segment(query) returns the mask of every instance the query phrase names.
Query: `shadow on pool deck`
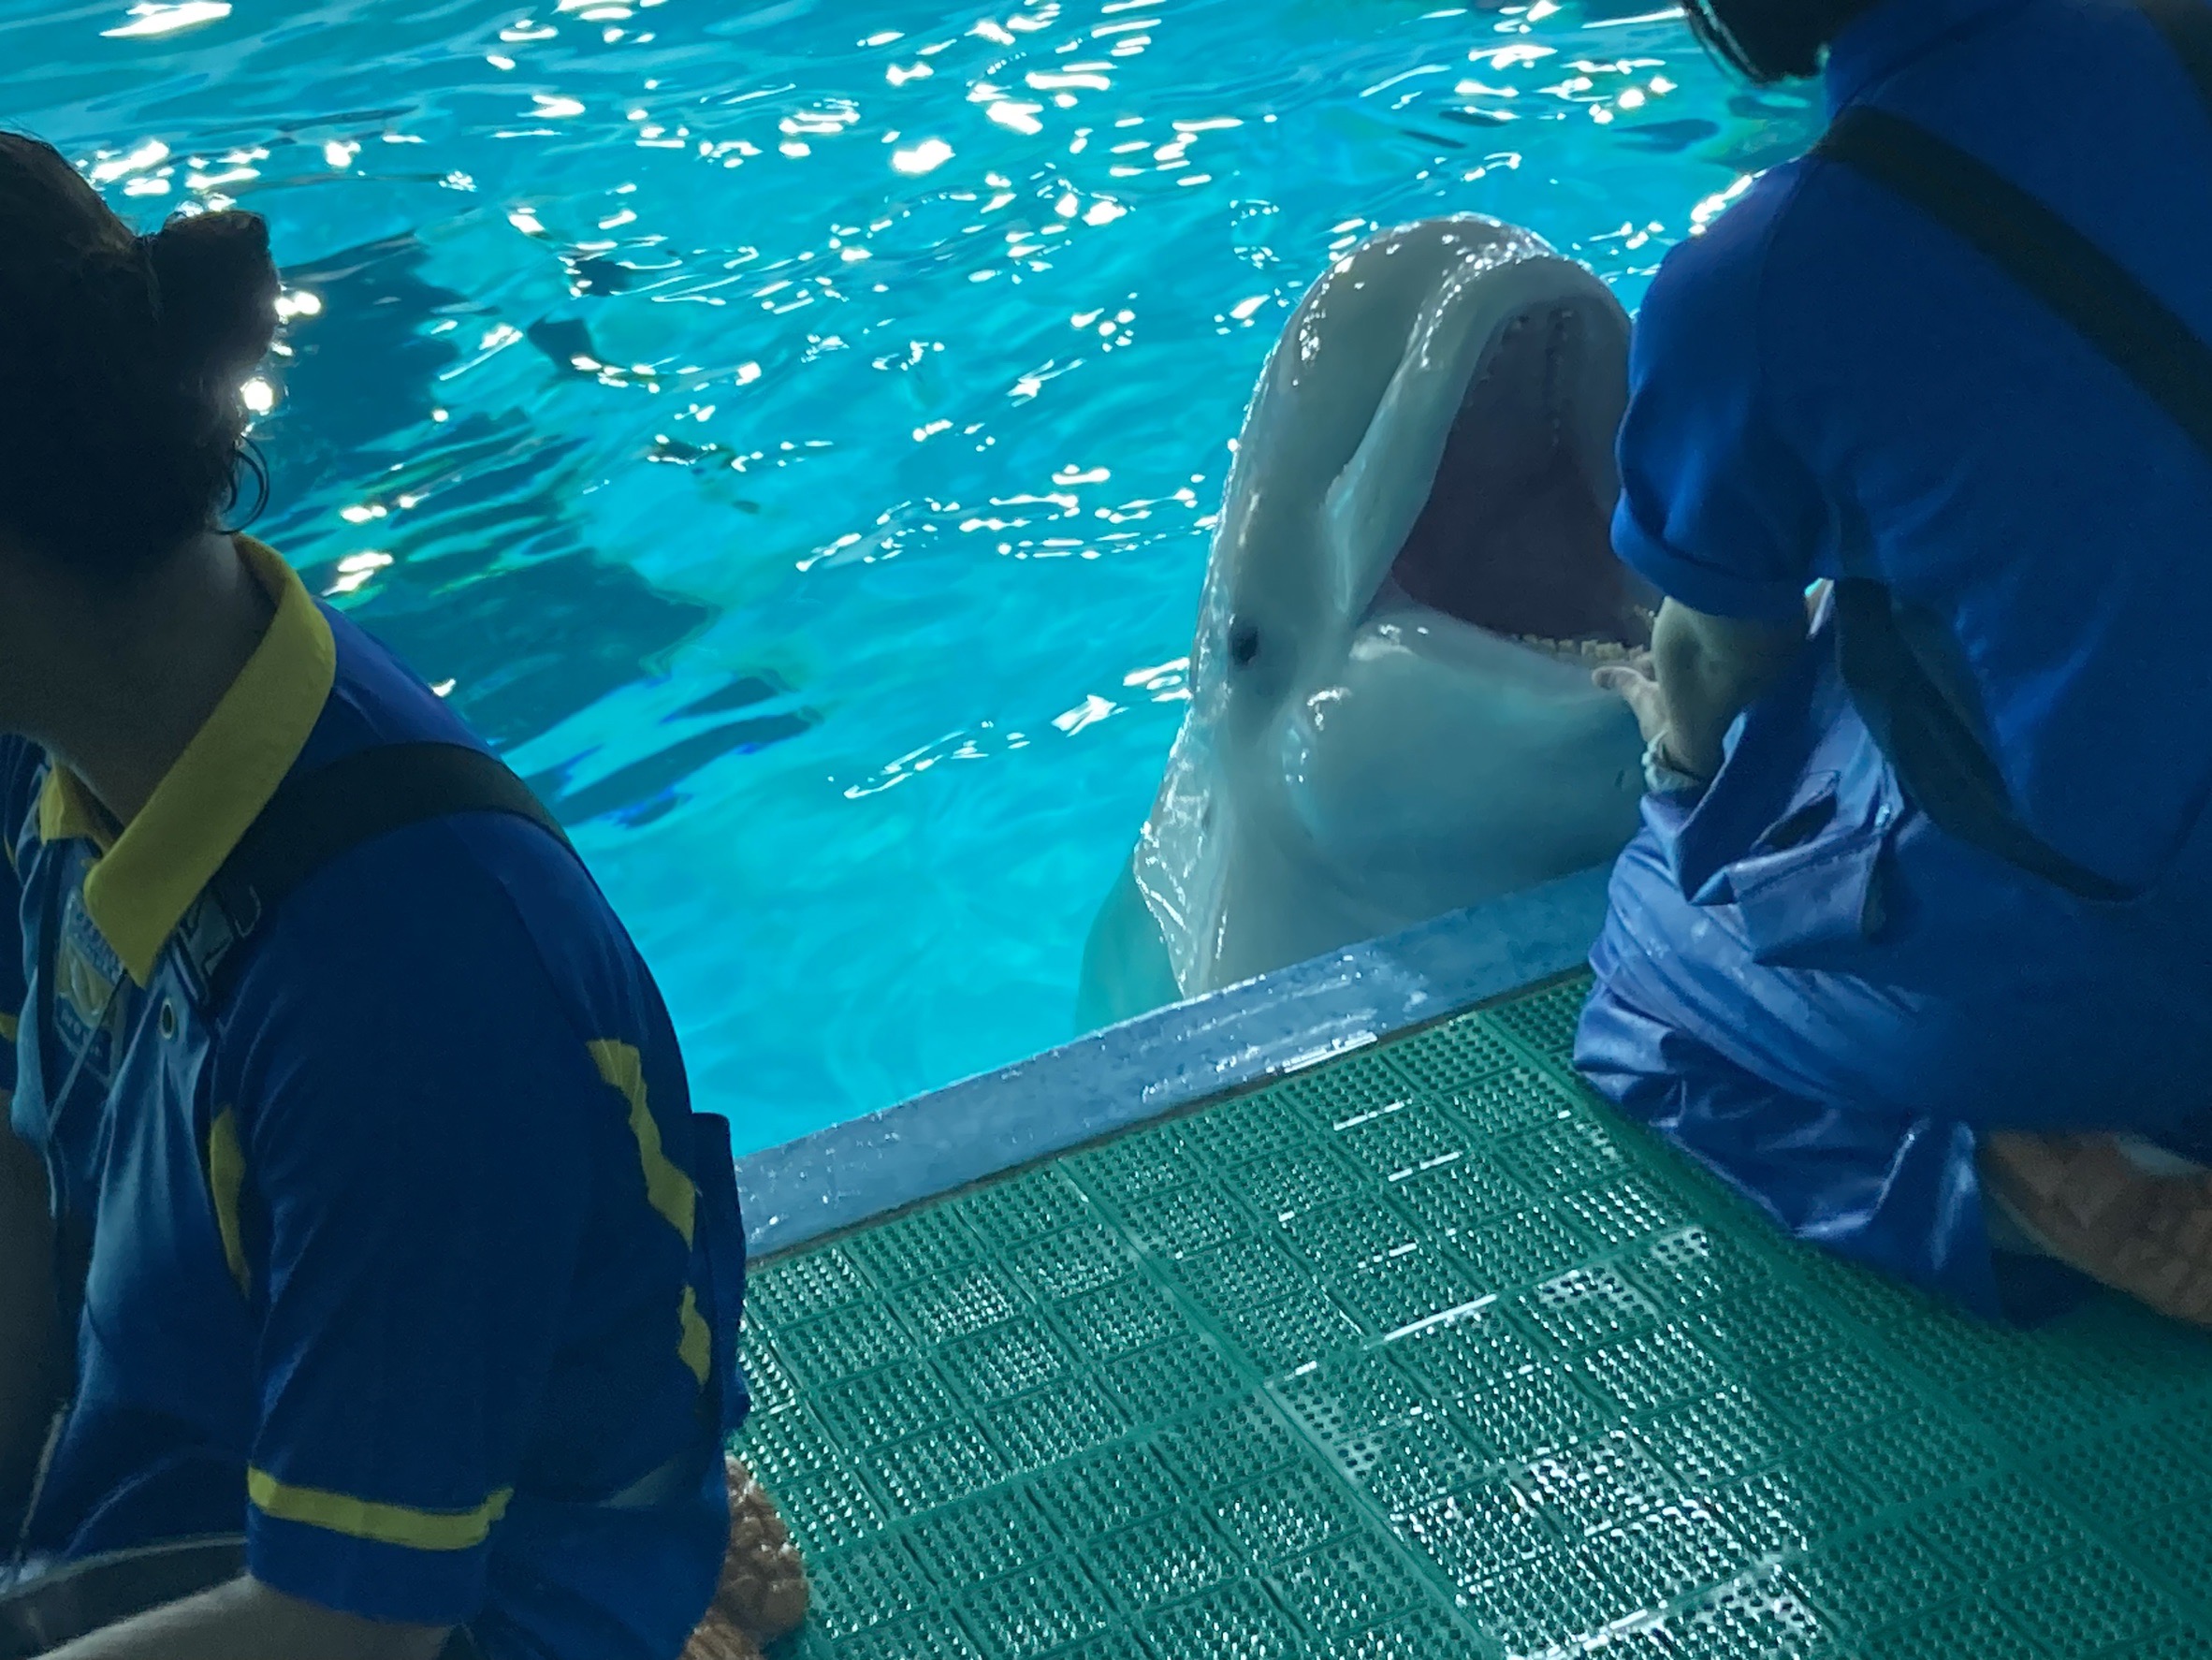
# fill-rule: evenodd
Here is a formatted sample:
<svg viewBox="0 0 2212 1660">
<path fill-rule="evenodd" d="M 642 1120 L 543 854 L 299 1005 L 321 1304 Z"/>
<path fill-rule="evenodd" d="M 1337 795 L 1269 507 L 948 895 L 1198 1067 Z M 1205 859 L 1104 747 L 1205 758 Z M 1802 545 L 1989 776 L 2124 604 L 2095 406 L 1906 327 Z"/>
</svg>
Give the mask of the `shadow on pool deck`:
<svg viewBox="0 0 2212 1660">
<path fill-rule="evenodd" d="M 817 1577 L 814 1617 L 779 1653 L 814 1660 L 1390 1660 L 1600 1652 L 1618 1660 L 2212 1657 L 2212 1342 L 2107 1302 L 2032 1337 L 1982 1327 L 1768 1233 L 1744 1205 L 1601 1108 L 1564 1062 L 1584 981 L 1536 992 L 762 1263 L 752 1287 L 746 1355 L 758 1405 L 740 1445 L 781 1503 Z"/>
</svg>

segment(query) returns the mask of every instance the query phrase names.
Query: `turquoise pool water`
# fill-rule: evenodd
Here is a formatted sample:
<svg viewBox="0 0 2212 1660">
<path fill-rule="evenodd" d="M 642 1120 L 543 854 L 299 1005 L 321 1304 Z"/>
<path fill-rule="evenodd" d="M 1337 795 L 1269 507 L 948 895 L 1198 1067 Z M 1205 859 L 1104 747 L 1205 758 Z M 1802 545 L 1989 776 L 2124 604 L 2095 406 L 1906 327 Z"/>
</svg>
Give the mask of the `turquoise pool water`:
<svg viewBox="0 0 2212 1660">
<path fill-rule="evenodd" d="M 277 494 L 258 531 L 449 695 L 560 808 L 663 982 L 704 1101 L 731 1116 L 741 1149 L 768 1145 L 1067 1039 L 1082 936 L 1149 803 L 1170 738 L 1228 443 L 1281 317 L 1330 255 L 1375 226 L 1456 210 L 1517 219 L 1593 263 L 1633 306 L 1659 256 L 1740 181 L 1810 136 L 1806 102 L 1724 85 L 1673 15 L 1619 0 L 1483 12 L 1388 0 L 1043 0 L 990 9 L 923 0 L 189 0 L 183 5 L 0 0 L 0 118 L 53 138 L 124 208 L 150 219 L 188 200 L 231 199 L 269 215 L 294 290 L 291 355 L 271 367 L 260 431 Z"/>
</svg>

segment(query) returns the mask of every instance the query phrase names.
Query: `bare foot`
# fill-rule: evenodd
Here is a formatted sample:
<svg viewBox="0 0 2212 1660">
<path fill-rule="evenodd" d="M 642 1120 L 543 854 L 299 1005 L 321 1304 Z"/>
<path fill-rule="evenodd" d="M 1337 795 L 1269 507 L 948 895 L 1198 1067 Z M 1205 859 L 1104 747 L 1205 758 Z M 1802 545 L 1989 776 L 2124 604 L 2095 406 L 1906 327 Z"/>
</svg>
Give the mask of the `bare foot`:
<svg viewBox="0 0 2212 1660">
<path fill-rule="evenodd" d="M 710 1609 L 707 1615 L 690 1638 L 680 1660 L 764 1660 L 763 1651 L 755 1638 L 729 1624 L 718 1609 Z"/>
<path fill-rule="evenodd" d="M 805 1617 L 811 1598 L 804 1565 L 769 1495 L 741 1461 L 732 1456 L 725 1461 L 731 1516 L 729 1542 L 714 1603 L 685 1651 L 685 1660 L 758 1660 L 761 1644 L 773 1641 L 799 1626 Z"/>
<path fill-rule="evenodd" d="M 2212 1327 L 2212 1173 L 2192 1169 L 2151 1169 L 2112 1136 L 2046 1137 L 1994 1133 L 1984 1140 L 1981 1169 L 1993 1200 L 2048 1254 L 2163 1314 L 2200 1326 Z"/>
</svg>

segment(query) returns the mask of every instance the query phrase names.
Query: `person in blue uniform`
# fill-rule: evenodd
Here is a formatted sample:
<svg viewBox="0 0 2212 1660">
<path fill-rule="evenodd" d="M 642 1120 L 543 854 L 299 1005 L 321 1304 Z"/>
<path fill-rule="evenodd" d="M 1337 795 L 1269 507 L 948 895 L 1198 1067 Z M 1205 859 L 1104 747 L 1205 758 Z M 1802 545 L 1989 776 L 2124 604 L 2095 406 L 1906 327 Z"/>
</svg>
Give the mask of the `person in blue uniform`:
<svg viewBox="0 0 2212 1660">
<path fill-rule="evenodd" d="M 635 948 L 557 828 L 424 683 L 315 599 L 274 551 L 214 527 L 234 493 L 245 422 L 238 388 L 271 345 L 278 281 L 257 217 L 212 212 L 136 238 L 53 150 L 0 134 L 0 1027 L 13 1133 L 0 1133 L 0 1653 L 51 1652 L 71 1660 L 673 1660 L 715 1599 L 733 1524 L 722 1442 L 746 1407 L 735 1350 L 744 1250 L 724 1133 L 692 1110 L 670 1018 Z"/>
<path fill-rule="evenodd" d="M 1698 0 L 1692 14 L 1708 45 L 1760 81 L 1823 74 L 1832 126 L 1807 156 L 1770 171 L 1662 265 L 1637 323 L 1615 540 L 1621 557 L 1665 593 L 1648 665 L 1602 673 L 1635 706 L 1648 739 L 1646 822 L 1618 865 L 1576 1058 L 1598 1089 L 1712 1167 L 1793 1233 L 1937 1290 L 1981 1313 L 2030 1320 L 2067 1304 L 2093 1275 L 2190 1319 L 2212 1320 L 2212 1201 L 2201 1162 L 2212 1137 L 2212 10 L 2201 0 Z"/>
</svg>

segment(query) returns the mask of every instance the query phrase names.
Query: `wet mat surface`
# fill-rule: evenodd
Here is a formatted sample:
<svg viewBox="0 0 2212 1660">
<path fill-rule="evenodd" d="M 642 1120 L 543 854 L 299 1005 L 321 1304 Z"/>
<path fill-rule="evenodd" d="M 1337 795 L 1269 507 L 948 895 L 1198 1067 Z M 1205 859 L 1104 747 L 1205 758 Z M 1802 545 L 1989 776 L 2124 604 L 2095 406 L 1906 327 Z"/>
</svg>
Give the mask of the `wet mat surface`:
<svg viewBox="0 0 2212 1660">
<path fill-rule="evenodd" d="M 815 1614 L 784 1653 L 817 1660 L 1247 1660 L 1577 1653 L 1650 1660 L 1754 1656 L 2212 1659 L 2212 1343 L 2109 1303 L 2031 1337 L 1982 1327 L 1768 1234 L 1748 1209 L 1591 1099 L 1564 1061 L 1582 983 L 1548 989 L 761 1265 L 750 1294 L 747 1358 L 758 1405 L 740 1446 L 782 1505 L 816 1575 Z"/>
</svg>

